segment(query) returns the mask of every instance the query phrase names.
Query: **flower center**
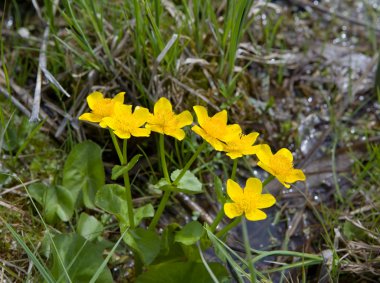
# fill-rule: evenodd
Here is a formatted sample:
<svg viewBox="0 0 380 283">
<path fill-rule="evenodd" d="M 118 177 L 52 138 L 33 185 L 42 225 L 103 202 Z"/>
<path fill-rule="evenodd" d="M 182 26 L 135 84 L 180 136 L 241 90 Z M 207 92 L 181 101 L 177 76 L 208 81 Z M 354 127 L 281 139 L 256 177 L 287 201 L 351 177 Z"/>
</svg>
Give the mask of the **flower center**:
<svg viewBox="0 0 380 283">
<path fill-rule="evenodd" d="M 277 175 L 286 175 L 292 169 L 293 165 L 291 161 L 287 158 L 286 157 L 281 155 L 276 155 L 278 156 L 273 156 L 270 161 L 270 165 L 276 176 Z"/>
</svg>

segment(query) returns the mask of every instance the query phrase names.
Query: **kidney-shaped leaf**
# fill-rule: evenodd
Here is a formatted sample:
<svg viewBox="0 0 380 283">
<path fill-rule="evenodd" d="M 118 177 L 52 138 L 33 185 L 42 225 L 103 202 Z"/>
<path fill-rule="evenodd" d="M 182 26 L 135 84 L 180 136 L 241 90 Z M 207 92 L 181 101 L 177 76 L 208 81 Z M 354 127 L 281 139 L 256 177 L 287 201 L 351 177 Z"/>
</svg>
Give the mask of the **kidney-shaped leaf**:
<svg viewBox="0 0 380 283">
<path fill-rule="evenodd" d="M 63 178 L 63 186 L 72 191 L 78 196 L 82 193 L 84 205 L 89 208 L 94 208 L 94 203 L 96 192 L 105 184 L 105 177 L 104 168 L 102 160 L 102 152 L 100 147 L 96 144 L 90 141 L 85 141 L 85 142 L 75 145 L 71 151 L 64 165 Z"/>
<path fill-rule="evenodd" d="M 175 239 L 176 242 L 179 242 L 185 245 L 191 245 L 197 242 L 202 236 L 204 232 L 203 226 L 197 221 L 192 221 L 185 225 L 180 231 L 176 232 Z"/>
<path fill-rule="evenodd" d="M 198 179 L 192 172 L 188 171 L 187 170 L 180 180 L 177 185 L 177 188 L 181 191 L 186 193 L 193 194 L 202 193 L 202 184 Z M 181 171 L 181 170 L 177 169 L 171 173 L 171 180 L 174 182 L 179 175 Z"/>
<path fill-rule="evenodd" d="M 125 191 L 125 188 L 119 185 L 115 184 L 108 184 L 101 187 L 97 193 L 95 201 L 96 205 L 109 213 L 113 214 L 121 217 L 125 213 L 127 213 L 127 203 Z"/>
<path fill-rule="evenodd" d="M 68 221 L 72 216 L 74 212 L 75 207 L 75 199 L 71 191 L 62 186 L 48 186 L 42 183 L 33 183 L 28 188 L 29 192 L 33 199 L 34 199 L 41 205 L 43 209 L 43 213 L 45 220 L 49 223 L 54 223 L 57 216 L 63 221 Z"/>
<path fill-rule="evenodd" d="M 77 225 L 77 232 L 83 237 L 90 241 L 97 238 L 99 236 L 100 236 L 103 231 L 104 228 L 102 223 L 95 218 L 95 217 L 83 212 L 80 216 Z"/>
</svg>

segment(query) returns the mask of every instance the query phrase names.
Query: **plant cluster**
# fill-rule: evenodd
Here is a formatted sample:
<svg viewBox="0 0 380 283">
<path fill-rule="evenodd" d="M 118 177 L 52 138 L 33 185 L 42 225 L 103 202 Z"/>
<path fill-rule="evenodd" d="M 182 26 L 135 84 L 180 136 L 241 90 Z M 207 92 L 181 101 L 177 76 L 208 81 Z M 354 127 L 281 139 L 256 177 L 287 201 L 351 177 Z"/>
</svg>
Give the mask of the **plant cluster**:
<svg viewBox="0 0 380 283">
<path fill-rule="evenodd" d="M 215 232 L 217 238 L 222 238 L 228 231 L 241 222 L 244 215 L 247 220 L 254 221 L 266 219 L 267 215 L 263 210 L 274 205 L 276 201 L 272 194 L 262 192 L 264 186 L 260 179 L 252 177 L 247 179 L 244 189 L 236 182 L 237 158 L 247 155 L 256 155 L 258 159 L 258 165 L 272 175 L 263 183 L 267 183 L 274 177 L 288 189 L 293 182 L 306 180 L 302 170 L 293 168 L 293 157 L 290 151 L 284 148 L 273 154 L 269 146 L 265 144 L 254 145 L 259 133 L 253 132 L 245 135 L 239 124 L 228 124 L 227 110 L 223 110 L 210 117 L 207 108 L 197 105 L 193 107 L 198 123 L 190 129 L 204 140 L 182 169 L 178 169 L 169 174 L 165 156 L 164 137 L 166 135 L 181 141 L 187 136 L 184 127 L 189 126 L 193 123 L 193 115 L 187 110 L 178 114 L 174 112 L 170 101 L 162 96 L 154 105 L 153 113 L 143 107 L 124 104 L 124 92 L 119 93 L 113 98 L 105 98 L 101 92 L 93 92 L 87 98 L 87 103 L 92 112 L 81 114 L 79 120 L 97 123 L 103 128 L 108 128 L 116 151 L 120 161 L 120 165 L 116 165 L 112 171 L 112 180 L 122 176 L 124 180 L 124 187 L 116 184 L 105 185 L 96 193 L 95 204 L 102 209 L 115 215 L 118 220 L 124 240 L 131 248 L 145 267 L 163 262 L 159 258 L 169 254 L 174 247 L 169 245 L 168 250 L 162 254 L 162 246 L 156 244 L 171 235 L 175 238 L 173 243 L 196 247 L 197 242 Z M 201 224 L 197 221 L 190 222 L 181 229 L 175 223 L 165 228 L 160 238 L 155 231 L 156 226 L 167 204 L 171 194 L 178 192 L 193 194 L 202 192 L 202 185 L 197 178 L 189 169 L 198 156 L 205 148 L 207 144 L 211 145 L 215 150 L 225 152 L 233 161 L 231 177 L 227 180 L 226 187 L 227 197 L 223 197 L 221 209 L 210 226 Z M 149 137 L 154 132 L 159 134 L 159 152 L 163 177 L 156 186 L 164 193 L 156 211 L 151 204 L 135 208 L 133 204 L 129 172 L 138 161 L 140 155 L 133 156 L 128 162 L 127 153 L 127 140 L 133 137 Z M 216 230 L 224 216 L 236 219 L 219 231 Z M 139 227 L 142 219 L 153 217 L 147 229 Z M 151 268 L 141 278 L 149 275 Z M 204 249 L 210 244 L 203 244 Z M 118 142 L 122 139 L 122 147 Z M 209 235 L 204 237 L 206 230 Z M 172 259 L 166 258 L 165 262 Z"/>
</svg>

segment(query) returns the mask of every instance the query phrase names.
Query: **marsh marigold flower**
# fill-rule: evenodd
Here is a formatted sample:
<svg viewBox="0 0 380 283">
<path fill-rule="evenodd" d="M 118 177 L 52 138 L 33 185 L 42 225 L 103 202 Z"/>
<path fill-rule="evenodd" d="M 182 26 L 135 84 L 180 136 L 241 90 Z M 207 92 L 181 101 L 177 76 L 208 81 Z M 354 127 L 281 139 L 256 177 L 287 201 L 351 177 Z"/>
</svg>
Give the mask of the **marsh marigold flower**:
<svg viewBox="0 0 380 283">
<path fill-rule="evenodd" d="M 256 178 L 248 178 L 244 190 L 237 183 L 230 179 L 228 179 L 227 184 L 227 193 L 233 202 L 224 204 L 224 210 L 227 217 L 232 218 L 240 216 L 244 213 L 246 218 L 251 221 L 256 221 L 266 219 L 267 217 L 266 213 L 260 209 L 272 207 L 276 201 L 274 197 L 270 194 L 262 194 L 262 184 L 260 180 Z"/>
<path fill-rule="evenodd" d="M 223 151 L 225 151 L 228 156 L 232 159 L 235 159 L 243 156 L 244 155 L 248 155 L 255 154 L 259 146 L 253 146 L 256 140 L 259 135 L 259 133 L 255 132 L 245 135 L 241 132 L 237 134 L 230 140 L 226 140 L 225 144 L 223 147 Z"/>
<path fill-rule="evenodd" d="M 306 178 L 302 170 L 293 168 L 293 155 L 288 149 L 284 148 L 280 149 L 277 153 L 273 154 L 269 146 L 267 145 L 261 145 L 260 148 L 256 153 L 259 160 L 258 165 L 259 166 L 274 176 L 287 188 L 291 187 L 289 184 L 300 180 L 301 181 L 305 180 Z"/>
<path fill-rule="evenodd" d="M 212 117 L 208 117 L 208 113 L 206 108 L 202 106 L 194 106 L 193 108 L 197 116 L 199 126 L 197 125 L 192 127 L 192 130 L 213 146 L 215 150 L 222 151 L 224 146 L 224 141 L 233 139 L 235 135 L 241 132 L 239 124 L 227 125 L 227 112 L 228 111 L 224 110 L 217 113 Z"/>
<path fill-rule="evenodd" d="M 179 140 L 183 140 L 185 136 L 185 132 L 182 128 L 189 125 L 193 122 L 193 118 L 190 112 L 186 110 L 181 113 L 177 115 L 172 111 L 172 106 L 169 100 L 162 96 L 154 105 L 154 113 L 149 115 L 146 127 L 152 131 L 171 136 Z"/>
<path fill-rule="evenodd" d="M 136 107 L 132 114 L 132 105 L 119 104 L 115 104 L 114 110 L 112 116 L 103 118 L 104 123 L 113 130 L 113 131 L 119 138 L 124 139 L 128 139 L 132 136 L 139 137 L 148 137 L 150 134 L 150 129 L 145 128 L 141 128 L 146 122 L 149 116 L 149 110 L 143 107 Z"/>
<path fill-rule="evenodd" d="M 112 115 L 114 109 L 115 103 L 124 103 L 124 96 L 125 92 L 121 92 L 117 94 L 114 98 L 104 98 L 103 94 L 99 92 L 94 92 L 87 96 L 87 102 L 92 112 L 83 114 L 77 119 L 92 122 L 97 122 L 103 128 L 107 127 L 103 120 L 104 118 Z"/>
</svg>

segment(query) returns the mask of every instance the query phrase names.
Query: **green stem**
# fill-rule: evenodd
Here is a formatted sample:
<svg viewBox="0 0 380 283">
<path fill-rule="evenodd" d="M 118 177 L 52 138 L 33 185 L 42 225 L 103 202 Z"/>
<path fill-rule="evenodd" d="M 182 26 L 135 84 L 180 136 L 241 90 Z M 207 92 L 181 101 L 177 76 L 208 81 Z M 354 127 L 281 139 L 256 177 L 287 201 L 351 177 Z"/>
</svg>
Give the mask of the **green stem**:
<svg viewBox="0 0 380 283">
<path fill-rule="evenodd" d="M 122 154 L 119 144 L 115 135 L 111 129 L 109 129 L 109 130 L 111 137 L 112 140 L 118 156 L 121 164 L 125 163 L 124 162 L 123 154 Z"/>
<path fill-rule="evenodd" d="M 220 223 L 224 216 L 224 211 L 223 207 L 222 207 L 216 216 L 213 222 L 210 227 L 210 230 L 213 234 L 218 225 Z"/>
<path fill-rule="evenodd" d="M 264 187 L 269 183 L 275 178 L 273 175 L 269 175 L 263 183 L 263 187 Z"/>
<path fill-rule="evenodd" d="M 207 144 L 205 141 L 198 147 L 198 149 L 197 150 L 186 164 L 184 168 L 182 169 L 180 173 L 175 180 L 174 179 L 173 185 L 177 185 L 183 176 L 190 167 L 195 160 L 198 156 L 203 149 L 204 151 L 204 149 Z"/>
<path fill-rule="evenodd" d="M 232 169 L 231 178 L 234 182 L 235 181 L 237 168 L 238 158 L 237 158 L 235 159 L 234 160 L 233 166 Z"/>
<path fill-rule="evenodd" d="M 168 171 L 165 155 L 164 142 L 164 135 L 162 134 L 160 134 L 159 141 L 160 156 L 161 160 L 161 164 L 164 175 L 165 178 L 169 185 L 171 183 Z"/>
<path fill-rule="evenodd" d="M 251 248 L 249 239 L 248 234 L 246 220 L 243 216 L 242 219 L 242 228 L 243 234 L 244 244 L 248 266 L 250 272 L 251 282 L 256 282 L 256 274 L 255 269 L 252 263 L 252 259 Z"/>
<path fill-rule="evenodd" d="M 158 207 L 156 212 L 148 228 L 150 230 L 154 230 L 163 212 L 168 201 L 170 197 L 170 191 L 165 191 L 163 196 Z"/>
<path fill-rule="evenodd" d="M 132 199 L 131 188 L 128 171 L 124 173 L 123 174 L 124 184 L 126 191 L 127 208 L 128 212 L 128 216 L 130 224 L 131 229 L 135 229 L 134 218 L 133 204 Z M 123 139 L 123 159 L 124 161 L 122 165 L 126 165 L 127 163 L 127 139 Z"/>
<path fill-rule="evenodd" d="M 153 230 L 156 226 L 163 212 L 170 197 L 171 192 L 169 191 L 165 191 L 155 214 L 148 228 L 149 230 Z M 159 145 L 161 162 L 162 170 L 163 170 L 164 176 L 168 184 L 171 184 L 171 181 L 169 175 L 165 157 L 164 140 L 164 135 L 160 133 L 159 141 Z"/>
<path fill-rule="evenodd" d="M 126 195 L 127 204 L 128 216 L 130 224 L 130 226 L 133 230 L 135 228 L 134 221 L 133 203 L 132 200 L 131 189 L 129 177 L 128 172 L 127 172 L 123 174 L 124 183 Z M 110 130 L 110 134 L 115 148 L 120 161 L 121 166 L 122 165 L 126 165 L 127 163 L 127 141 L 125 138 L 123 141 L 123 151 L 121 151 L 118 141 L 115 135 L 111 129 Z"/>
<path fill-rule="evenodd" d="M 153 230 L 156 226 L 159 220 L 170 197 L 170 191 L 165 191 L 163 196 L 152 220 L 148 228 L 149 230 Z M 202 142 L 204 143 L 200 146 L 199 146 L 197 150 L 186 164 L 185 166 L 177 177 L 171 185 L 176 186 L 181 179 L 185 173 L 190 167 L 195 160 L 196 158 L 204 148 L 206 146 L 206 142 Z M 170 185 L 171 183 L 167 170 L 165 158 L 165 155 L 163 139 L 163 134 L 162 137 L 160 135 L 160 145 L 161 161 L 164 172 L 165 178 Z M 166 169 L 166 174 L 165 172 Z"/>
<path fill-rule="evenodd" d="M 233 228 L 237 226 L 241 221 L 241 218 L 243 217 L 238 217 L 233 221 L 231 222 L 222 229 L 215 235 L 219 238 L 223 236 L 229 231 Z"/>
</svg>

